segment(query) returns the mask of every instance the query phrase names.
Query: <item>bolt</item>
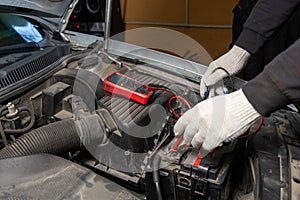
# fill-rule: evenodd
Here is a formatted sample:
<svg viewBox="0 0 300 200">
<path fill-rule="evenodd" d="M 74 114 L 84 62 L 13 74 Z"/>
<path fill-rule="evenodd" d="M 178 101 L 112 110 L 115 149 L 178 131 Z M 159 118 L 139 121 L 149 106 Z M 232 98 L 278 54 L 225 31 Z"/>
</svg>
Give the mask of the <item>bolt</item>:
<svg viewBox="0 0 300 200">
<path fill-rule="evenodd" d="M 10 102 L 7 104 L 7 108 L 9 113 L 8 112 L 7 117 L 13 117 L 17 115 L 18 114 L 18 110 L 14 107 L 16 106 Z"/>
</svg>

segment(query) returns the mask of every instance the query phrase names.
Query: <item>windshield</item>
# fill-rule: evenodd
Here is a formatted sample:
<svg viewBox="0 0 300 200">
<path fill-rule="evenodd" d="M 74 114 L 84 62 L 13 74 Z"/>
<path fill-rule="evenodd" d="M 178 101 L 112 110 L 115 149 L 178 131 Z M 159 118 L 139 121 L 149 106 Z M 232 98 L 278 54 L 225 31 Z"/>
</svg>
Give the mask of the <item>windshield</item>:
<svg viewBox="0 0 300 200">
<path fill-rule="evenodd" d="M 43 40 L 43 36 L 37 25 L 31 23 L 31 22 L 24 18 L 20 16 L 5 14 L 0 14 L 0 46 L 4 46 L 17 44 L 34 42 L 37 43 Z"/>
</svg>

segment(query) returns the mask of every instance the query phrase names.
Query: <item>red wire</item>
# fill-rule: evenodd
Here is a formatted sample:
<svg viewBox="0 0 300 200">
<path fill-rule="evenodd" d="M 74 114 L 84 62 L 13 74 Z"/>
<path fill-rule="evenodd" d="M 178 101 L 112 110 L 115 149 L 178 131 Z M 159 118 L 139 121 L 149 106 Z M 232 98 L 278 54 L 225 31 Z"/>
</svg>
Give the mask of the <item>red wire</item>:
<svg viewBox="0 0 300 200">
<path fill-rule="evenodd" d="M 260 130 L 263 124 L 264 119 L 265 118 L 261 117 L 260 122 L 257 128 L 255 128 L 257 129 L 252 132 L 246 135 L 243 135 L 239 137 L 241 139 L 246 138 L 255 134 Z"/>
<path fill-rule="evenodd" d="M 175 143 L 172 147 L 171 149 L 171 153 L 173 153 L 177 151 L 180 144 L 183 139 L 183 135 L 184 134 L 180 135 L 178 139 L 177 139 Z"/>
<path fill-rule="evenodd" d="M 171 97 L 169 101 L 171 101 L 175 99 L 178 99 L 181 100 L 190 110 L 192 107 L 186 99 L 181 96 L 173 96 L 172 99 Z"/>
<path fill-rule="evenodd" d="M 183 114 L 184 113 L 179 114 L 172 108 L 171 104 L 174 99 L 178 99 L 180 100 L 190 109 L 192 108 L 190 104 L 186 101 L 187 100 L 180 96 L 174 96 L 170 98 L 168 102 L 168 105 L 170 110 L 174 115 L 175 117 L 179 119 Z"/>
<path fill-rule="evenodd" d="M 148 90 L 157 91 L 164 91 L 170 93 L 172 95 L 174 95 L 169 99 L 168 104 L 168 106 L 170 110 L 174 115 L 175 117 L 179 119 L 183 114 L 183 113 L 180 114 L 176 113 L 176 111 L 172 108 L 171 103 L 174 99 L 178 99 L 184 103 L 182 104 L 185 104 L 190 110 L 192 107 L 186 99 L 180 96 L 178 96 L 172 91 L 168 89 L 161 87 L 156 87 L 148 86 Z"/>
<path fill-rule="evenodd" d="M 203 156 L 202 155 L 198 155 L 198 156 L 195 161 L 193 165 L 193 166 L 198 167 L 200 165 L 203 158 Z"/>
<path fill-rule="evenodd" d="M 168 89 L 161 87 L 156 87 L 148 86 L 147 90 L 148 88 L 149 91 L 153 90 L 151 91 L 164 91 L 169 93 L 173 95 L 174 96 L 176 96 L 176 94 L 172 91 Z"/>
</svg>

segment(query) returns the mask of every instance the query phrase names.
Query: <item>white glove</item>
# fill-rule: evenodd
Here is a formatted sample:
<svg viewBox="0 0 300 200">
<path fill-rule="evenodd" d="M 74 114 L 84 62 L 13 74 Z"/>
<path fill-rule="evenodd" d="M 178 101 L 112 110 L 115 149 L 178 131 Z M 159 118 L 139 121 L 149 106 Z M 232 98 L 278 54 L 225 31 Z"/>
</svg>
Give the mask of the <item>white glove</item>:
<svg viewBox="0 0 300 200">
<path fill-rule="evenodd" d="M 251 55 L 245 50 L 237 46 L 233 46 L 233 48 L 225 54 L 216 60 L 211 63 L 210 64 L 206 72 L 202 78 L 201 81 L 200 89 L 200 93 L 202 97 L 206 97 L 207 89 L 210 91 L 216 89 L 214 89 L 214 85 L 219 82 L 224 78 L 228 76 L 228 75 L 224 70 L 218 69 L 217 68 L 221 67 L 228 71 L 229 75 L 234 75 L 236 74 L 243 69 L 243 68 L 247 63 Z M 210 95 L 211 98 L 214 95 Z"/>
<path fill-rule="evenodd" d="M 174 127 L 174 131 L 176 135 L 184 134 L 184 144 L 192 144 L 193 147 L 198 148 L 202 147 L 200 152 L 204 156 L 218 146 L 222 145 L 223 141 L 230 141 L 245 133 L 260 115 L 248 101 L 242 90 L 237 91 L 227 95 L 218 96 L 204 101 L 198 104 L 193 108 L 185 113 L 178 121 Z"/>
</svg>

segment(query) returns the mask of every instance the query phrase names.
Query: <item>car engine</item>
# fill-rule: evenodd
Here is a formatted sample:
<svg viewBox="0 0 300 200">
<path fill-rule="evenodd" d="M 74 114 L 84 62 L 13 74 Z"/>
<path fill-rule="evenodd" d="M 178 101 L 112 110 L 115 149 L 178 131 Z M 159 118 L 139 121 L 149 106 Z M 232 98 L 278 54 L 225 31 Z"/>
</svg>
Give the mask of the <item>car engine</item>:
<svg viewBox="0 0 300 200">
<path fill-rule="evenodd" d="M 1 99 L 0 116 L 1 147 L 0 152 L 0 159 L 6 159 L 6 168 L 13 166 L 26 156 L 33 161 L 27 165 L 34 165 L 37 169 L 42 164 L 49 166 L 62 166 L 65 170 L 74 163 L 81 165 L 73 172 L 80 177 L 86 176 L 75 171 L 88 169 L 131 190 L 141 194 L 148 199 L 225 199 L 232 198 L 239 193 L 245 195 L 251 192 L 251 185 L 246 189 L 236 189 L 240 183 L 236 181 L 236 177 L 242 176 L 241 166 L 245 165 L 246 146 L 256 146 L 247 142 L 247 138 L 224 144 L 195 165 L 199 151 L 188 146 L 179 146 L 178 137 L 174 135 L 173 128 L 179 116 L 189 109 L 186 102 L 192 107 L 202 100 L 197 91 L 197 83 L 191 80 L 187 80 L 179 75 L 164 71 L 146 63 L 121 57 L 116 59 L 99 49 L 99 41 L 83 52 L 65 55 L 70 49 L 66 46 L 61 47 L 63 51 L 54 51 L 63 58 L 59 63 L 49 60 L 50 64 L 43 67 L 46 59 L 54 58 L 51 52 L 47 54 L 47 58 L 42 57 L 25 65 L 17 65 L 13 68 L 8 64 L 1 68 L 8 71 L 9 75 L 0 78 L 1 91 L 7 87 L 16 89 L 12 90 Z M 155 88 L 152 95 L 145 105 L 104 90 L 104 81 L 112 74 L 116 72 L 142 84 Z M 6 197 L 28 194 L 24 188 L 20 194 L 13 187 L 6 190 Z M 270 129 L 272 118 L 265 121 L 262 129 Z M 46 70 L 43 75 L 34 79 L 35 69 L 40 72 Z M 79 189 L 75 192 L 71 189 L 65 197 L 73 198 L 73 194 L 78 193 Z M 60 187 L 65 187 L 69 184 L 79 184 L 79 182 L 65 183 Z M 34 187 L 28 189 L 29 185 L 25 185 L 27 192 L 34 191 Z M 31 78 L 30 82 L 24 77 L 18 77 L 24 74 Z M 52 154 L 58 157 L 47 156 L 42 158 L 42 154 Z M 56 186 L 46 185 L 49 190 Z M 54 65 L 50 70 L 46 69 L 50 65 Z M 28 81 L 20 87 L 23 80 Z M 253 181 L 251 176 L 247 176 L 249 180 Z M 22 55 L 19 60 L 25 61 Z M 172 99 L 176 95 L 182 97 Z M 15 170 L 7 173 L 15 174 Z M 21 175 L 27 177 L 26 172 Z M 82 177 L 82 182 L 87 180 Z M 71 173 L 68 177 L 75 175 Z"/>
</svg>

